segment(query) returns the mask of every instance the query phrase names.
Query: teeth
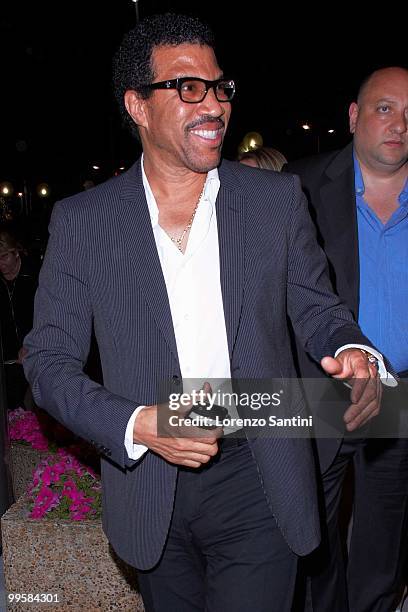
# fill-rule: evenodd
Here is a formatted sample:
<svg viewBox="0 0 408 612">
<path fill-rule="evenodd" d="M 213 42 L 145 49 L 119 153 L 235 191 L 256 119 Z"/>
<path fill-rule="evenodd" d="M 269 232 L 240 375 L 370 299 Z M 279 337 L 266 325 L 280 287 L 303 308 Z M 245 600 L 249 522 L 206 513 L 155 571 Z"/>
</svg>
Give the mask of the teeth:
<svg viewBox="0 0 408 612">
<path fill-rule="evenodd" d="M 206 139 L 215 139 L 218 135 L 218 130 L 194 130 L 193 134 L 194 133 Z"/>
</svg>

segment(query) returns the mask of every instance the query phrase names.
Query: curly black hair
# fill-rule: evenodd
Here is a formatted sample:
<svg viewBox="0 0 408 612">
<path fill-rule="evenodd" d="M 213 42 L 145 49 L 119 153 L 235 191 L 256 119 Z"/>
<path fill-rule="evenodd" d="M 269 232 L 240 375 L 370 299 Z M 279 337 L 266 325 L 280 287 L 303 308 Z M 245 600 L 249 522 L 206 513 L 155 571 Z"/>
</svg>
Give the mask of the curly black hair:
<svg viewBox="0 0 408 612">
<path fill-rule="evenodd" d="M 114 91 L 124 123 L 134 135 L 138 135 L 137 127 L 127 112 L 124 103 L 124 95 L 126 91 L 131 89 L 137 92 L 145 99 L 149 97 L 152 92 L 146 85 L 151 84 L 155 77 L 152 66 L 152 52 L 155 47 L 165 45 L 197 44 L 209 46 L 214 49 L 215 45 L 214 35 L 209 26 L 195 17 L 169 13 L 146 17 L 134 28 L 125 35 L 122 42 L 113 59 L 113 79 Z"/>
</svg>

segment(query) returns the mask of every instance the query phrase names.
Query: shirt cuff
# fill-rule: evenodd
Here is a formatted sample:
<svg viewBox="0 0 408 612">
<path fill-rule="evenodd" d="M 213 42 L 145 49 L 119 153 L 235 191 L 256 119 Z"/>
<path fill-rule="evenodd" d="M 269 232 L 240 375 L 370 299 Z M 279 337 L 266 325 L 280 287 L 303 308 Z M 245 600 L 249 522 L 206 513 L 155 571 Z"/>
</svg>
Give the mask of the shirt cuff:
<svg viewBox="0 0 408 612">
<path fill-rule="evenodd" d="M 126 428 L 124 444 L 129 458 L 133 460 L 137 460 L 141 458 L 148 449 L 145 445 L 139 444 L 135 444 L 133 439 L 134 429 L 134 425 L 136 418 L 140 411 L 146 407 L 142 405 L 137 407 L 129 419 L 128 424 Z"/>
<path fill-rule="evenodd" d="M 393 387 L 399 386 L 397 381 L 392 374 L 387 371 L 385 366 L 383 357 L 381 353 L 369 346 L 364 345 L 360 344 L 348 344 L 339 348 L 334 355 L 335 359 L 341 351 L 352 348 L 362 349 L 373 355 L 377 359 L 378 363 L 378 370 L 381 382 L 386 386 Z"/>
</svg>

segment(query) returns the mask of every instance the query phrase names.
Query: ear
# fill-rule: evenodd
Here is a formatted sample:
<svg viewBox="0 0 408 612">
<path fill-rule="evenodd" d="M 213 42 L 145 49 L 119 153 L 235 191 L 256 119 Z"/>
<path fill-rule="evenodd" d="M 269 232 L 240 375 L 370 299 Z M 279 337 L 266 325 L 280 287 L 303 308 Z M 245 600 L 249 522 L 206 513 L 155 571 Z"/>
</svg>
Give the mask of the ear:
<svg viewBox="0 0 408 612">
<path fill-rule="evenodd" d="M 127 90 L 124 95 L 124 102 L 126 109 L 128 113 L 133 119 L 137 126 L 147 127 L 146 104 L 146 100 L 141 97 L 136 91 L 132 90 Z"/>
<path fill-rule="evenodd" d="M 354 102 L 350 104 L 349 111 L 349 124 L 350 134 L 354 134 L 357 121 L 357 119 L 359 111 L 358 104 Z"/>
</svg>

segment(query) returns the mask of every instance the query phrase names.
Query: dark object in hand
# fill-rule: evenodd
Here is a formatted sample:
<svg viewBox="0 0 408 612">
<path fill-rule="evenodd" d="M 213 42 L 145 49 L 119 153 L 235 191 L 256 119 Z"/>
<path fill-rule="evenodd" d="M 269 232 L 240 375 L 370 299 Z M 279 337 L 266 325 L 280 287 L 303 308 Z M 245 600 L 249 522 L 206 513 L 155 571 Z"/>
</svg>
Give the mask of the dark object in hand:
<svg viewBox="0 0 408 612">
<path fill-rule="evenodd" d="M 221 426 L 222 420 L 228 417 L 228 410 L 221 406 L 215 404 L 211 407 L 206 403 L 195 403 L 192 407 L 187 416 L 190 418 L 201 417 L 201 422 L 198 426 L 204 429 L 212 429 Z"/>
</svg>

